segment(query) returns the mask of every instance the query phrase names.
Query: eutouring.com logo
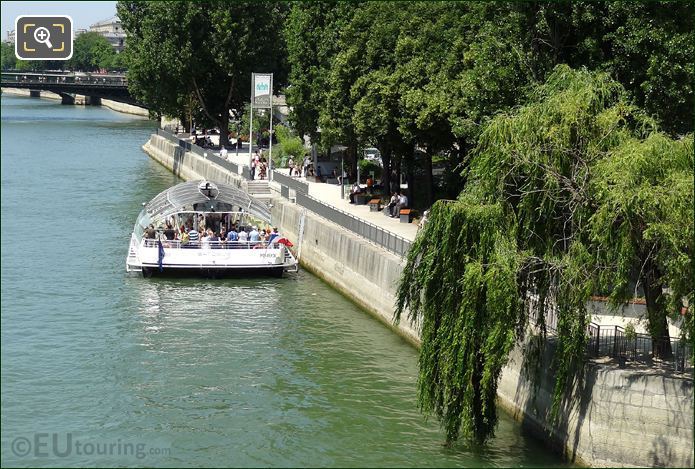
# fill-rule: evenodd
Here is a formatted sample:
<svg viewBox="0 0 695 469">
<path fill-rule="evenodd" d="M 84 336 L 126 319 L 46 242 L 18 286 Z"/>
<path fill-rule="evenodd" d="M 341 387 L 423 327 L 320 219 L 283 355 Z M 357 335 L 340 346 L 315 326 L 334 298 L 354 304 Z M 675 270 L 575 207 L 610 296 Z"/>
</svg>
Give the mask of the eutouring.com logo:
<svg viewBox="0 0 695 469">
<path fill-rule="evenodd" d="M 171 448 L 159 447 L 150 447 L 146 444 L 141 442 L 125 442 L 120 439 L 113 441 L 83 441 L 74 437 L 72 433 L 36 433 L 29 436 L 20 436 L 13 439 L 11 443 L 11 453 L 18 457 L 55 458 L 63 458 L 73 456 L 101 456 L 130 457 L 138 459 L 143 459 L 149 456 L 171 455 Z"/>
</svg>

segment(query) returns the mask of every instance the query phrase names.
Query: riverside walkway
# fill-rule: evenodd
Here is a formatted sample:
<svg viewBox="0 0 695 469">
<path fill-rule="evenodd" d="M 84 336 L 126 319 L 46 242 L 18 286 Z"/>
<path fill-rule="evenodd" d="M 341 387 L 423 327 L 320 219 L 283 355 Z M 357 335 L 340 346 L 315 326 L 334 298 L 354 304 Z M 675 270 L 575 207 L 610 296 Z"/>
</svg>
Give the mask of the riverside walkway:
<svg viewBox="0 0 695 469">
<path fill-rule="evenodd" d="M 345 188 L 345 198 L 341 198 L 341 185 L 314 182 L 302 177 L 292 177 L 308 186 L 308 194 L 323 203 L 348 213 L 364 221 L 371 223 L 402 237 L 411 242 L 415 240 L 418 230 L 417 223 L 401 223 L 398 218 L 391 218 L 384 215 L 383 211 L 375 212 L 370 211 L 369 206 L 350 204 L 347 195 L 350 187 Z M 232 150 L 228 151 L 227 159 L 240 166 L 248 166 L 249 156 L 247 143 L 238 153 Z M 273 171 L 289 176 L 289 168 L 280 168 Z M 217 136 L 211 137 L 214 145 L 219 143 L 214 139 L 219 137 Z"/>
<path fill-rule="evenodd" d="M 300 177 L 294 177 L 298 180 L 308 185 L 308 194 L 326 204 L 351 214 L 356 217 L 365 221 L 381 227 L 412 242 L 417 235 L 418 227 L 416 223 L 401 223 L 398 218 L 391 218 L 385 215 L 383 211 L 375 212 L 370 211 L 369 205 L 361 205 L 349 204 L 349 198 L 341 198 L 341 185 L 312 182 Z M 274 170 L 277 172 L 288 175 L 290 170 L 284 168 Z M 349 193 L 349 187 L 345 187 L 345 197 Z"/>
<path fill-rule="evenodd" d="M 404 256 L 408 251 L 418 232 L 418 226 L 414 223 L 401 223 L 399 218 L 392 218 L 385 215 L 383 211 L 373 212 L 368 205 L 350 205 L 345 188 L 345 197 L 341 197 L 341 185 L 321 183 L 301 177 L 290 177 L 288 168 L 280 168 L 269 172 L 270 181 L 253 181 L 253 191 L 258 192 L 262 189 L 264 196 L 270 188 L 278 192 L 282 196 L 288 198 L 323 217 L 382 247 L 400 256 Z M 233 166 L 229 168 L 248 179 L 249 149 L 248 144 L 244 144 L 239 150 L 228 150 L 224 159 Z M 192 145 L 190 136 L 185 134 L 175 135 L 166 130 L 159 129 L 157 133 L 173 141 L 184 142 L 202 156 L 208 151 L 217 157 L 221 157 L 220 151 L 213 149 L 206 150 Z M 219 146 L 219 135 L 210 135 L 211 144 L 215 147 Z M 289 185 L 296 193 L 289 191 Z M 264 188 L 259 188 L 258 184 L 263 184 Z"/>
</svg>

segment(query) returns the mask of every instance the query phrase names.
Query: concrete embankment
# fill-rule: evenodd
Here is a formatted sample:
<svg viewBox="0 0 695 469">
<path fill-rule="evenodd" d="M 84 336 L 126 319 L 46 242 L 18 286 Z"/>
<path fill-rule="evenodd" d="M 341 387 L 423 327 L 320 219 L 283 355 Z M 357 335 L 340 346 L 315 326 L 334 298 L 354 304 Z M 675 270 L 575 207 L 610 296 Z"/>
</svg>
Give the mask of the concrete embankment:
<svg viewBox="0 0 695 469">
<path fill-rule="evenodd" d="M 550 366 L 554 344 L 547 342 L 542 353 L 525 355 L 521 352 L 535 346 L 530 339 L 514 349 L 500 379 L 498 390 L 498 404 L 509 412 L 527 428 L 549 442 L 555 450 L 560 451 L 569 459 L 581 465 L 600 467 L 693 467 L 693 381 L 652 369 L 630 370 L 589 363 L 565 395 L 556 421 L 552 421 L 550 416 L 554 383 L 554 372 Z M 528 356 L 543 357 L 539 368 L 529 360 Z M 535 370 L 540 370 L 534 378 Z"/>
<path fill-rule="evenodd" d="M 117 112 L 144 117 L 149 117 L 149 110 L 140 107 L 114 101 L 105 99 L 100 99 L 99 101 L 100 105 L 108 108 Z M 2 93 L 15 96 L 34 97 L 31 90 L 26 89 L 2 88 Z M 58 94 L 47 91 L 40 91 L 38 97 L 45 99 L 48 99 L 62 101 L 62 97 Z M 86 105 L 88 101 L 87 97 L 80 95 L 75 95 L 74 105 Z"/>
<path fill-rule="evenodd" d="M 638 466 L 693 467 L 693 398 L 692 379 L 683 379 L 648 370 L 627 371 L 594 365 L 589 366 L 567 396 L 558 421 L 551 422 L 550 407 L 552 401 L 553 381 L 549 368 L 551 349 L 550 344 L 544 349 L 545 359 L 538 378 L 532 380 L 526 371 L 534 369 L 525 359 L 522 351 L 531 345 L 525 341 L 515 349 L 503 371 L 498 390 L 498 403 L 557 450 L 562 452 L 577 463 L 594 466 Z M 273 201 L 272 213 L 273 223 L 297 244 L 302 266 L 327 282 L 416 346 L 419 340 L 415 327 L 404 322 L 396 326 L 392 322 L 396 288 L 404 263 L 402 259 L 313 213 L 278 196 Z M 153 135 L 143 149 L 152 157 L 184 179 L 207 179 L 235 184 L 245 189 L 247 181 L 199 155 L 189 152 L 160 136 Z"/>
<path fill-rule="evenodd" d="M 7 95 L 29 97 L 34 97 L 31 90 L 25 89 L 6 88 L 2 88 L 2 93 Z M 40 93 L 40 97 L 42 98 L 61 101 L 62 99 L 60 95 L 50 92 L 44 91 Z"/>
</svg>

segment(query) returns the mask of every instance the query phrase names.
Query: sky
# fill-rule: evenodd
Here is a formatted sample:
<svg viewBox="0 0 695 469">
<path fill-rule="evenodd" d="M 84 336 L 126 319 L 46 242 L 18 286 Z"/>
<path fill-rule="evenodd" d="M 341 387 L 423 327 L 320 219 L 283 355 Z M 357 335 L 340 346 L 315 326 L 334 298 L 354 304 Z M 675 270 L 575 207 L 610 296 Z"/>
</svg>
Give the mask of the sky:
<svg viewBox="0 0 695 469">
<path fill-rule="evenodd" d="M 1 33 L 2 40 L 7 40 L 7 31 L 14 29 L 15 18 L 20 15 L 69 15 L 73 21 L 73 29 L 88 29 L 90 25 L 98 21 L 112 17 L 116 14 L 116 1 L 0 1 L 0 15 L 2 28 Z"/>
</svg>

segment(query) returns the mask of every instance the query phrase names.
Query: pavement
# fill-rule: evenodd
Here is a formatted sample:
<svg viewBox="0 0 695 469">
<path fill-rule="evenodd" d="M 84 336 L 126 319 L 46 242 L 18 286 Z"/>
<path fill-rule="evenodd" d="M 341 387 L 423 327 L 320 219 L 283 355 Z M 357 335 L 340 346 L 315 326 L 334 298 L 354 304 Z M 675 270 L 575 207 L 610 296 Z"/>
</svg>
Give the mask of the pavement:
<svg viewBox="0 0 695 469">
<path fill-rule="evenodd" d="M 345 194 L 346 198 L 341 198 L 341 190 L 339 185 L 313 182 L 299 176 L 297 179 L 308 184 L 308 191 L 309 195 L 326 204 L 337 208 L 353 215 L 356 217 L 374 224 L 381 227 L 410 241 L 413 241 L 417 235 L 418 227 L 416 223 L 401 223 L 398 218 L 391 218 L 383 214 L 383 211 L 377 212 L 372 212 L 368 205 L 360 205 L 350 204 L 347 196 L 349 192 L 349 188 L 345 187 Z M 276 171 L 288 175 L 288 169 L 276 169 Z"/>
<path fill-rule="evenodd" d="M 349 187 L 345 186 L 345 198 L 341 198 L 341 189 L 339 185 L 308 181 L 302 177 L 297 177 L 297 179 L 309 185 L 309 195 L 326 204 L 335 207 L 361 219 L 383 228 L 410 241 L 415 239 L 418 229 L 417 223 L 401 223 L 399 218 L 391 218 L 385 215 L 383 211 L 372 212 L 368 205 L 360 205 L 350 204 L 348 196 Z M 249 165 L 249 150 L 247 142 L 239 151 L 228 150 L 227 160 L 241 166 Z M 219 145 L 219 135 L 212 135 L 211 139 L 214 145 Z M 284 168 L 274 170 L 289 176 L 289 170 Z M 213 152 L 219 156 L 219 149 Z M 234 139 L 229 143 L 234 143 Z"/>
</svg>

